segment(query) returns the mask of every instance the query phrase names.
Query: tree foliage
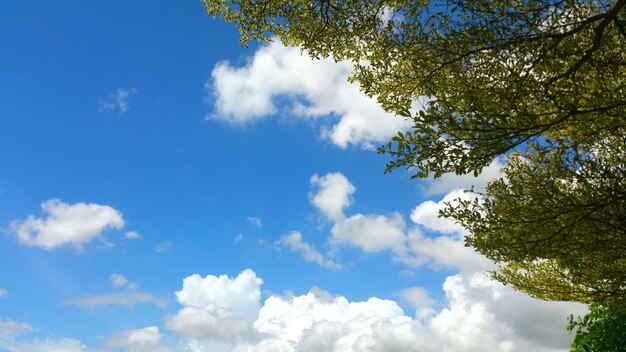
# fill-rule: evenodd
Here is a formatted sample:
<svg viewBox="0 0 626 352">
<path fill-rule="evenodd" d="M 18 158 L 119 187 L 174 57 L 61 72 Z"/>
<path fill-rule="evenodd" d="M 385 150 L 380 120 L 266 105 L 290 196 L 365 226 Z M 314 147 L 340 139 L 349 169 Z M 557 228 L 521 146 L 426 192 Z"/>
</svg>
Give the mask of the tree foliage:
<svg viewBox="0 0 626 352">
<path fill-rule="evenodd" d="M 568 330 L 577 332 L 572 344 L 571 352 L 621 352 L 626 351 L 626 312 L 614 309 L 597 304 L 591 304 L 589 313 L 583 317 L 579 317 L 576 319 L 571 315 Z"/>
<path fill-rule="evenodd" d="M 478 200 L 447 209 L 443 215 L 454 218 L 470 231 L 466 242 L 491 259 L 503 264 L 493 277 L 539 298 L 623 305 L 626 294 L 626 238 L 626 62 L 626 0 L 575 1 L 571 0 L 471 0 L 467 1 L 385 0 L 203 0 L 209 14 L 237 23 L 243 45 L 250 40 L 270 41 L 277 37 L 286 44 L 301 46 L 311 57 L 331 57 L 337 60 L 350 60 L 355 65 L 352 80 L 390 112 L 414 120 L 412 131 L 400 133 L 378 150 L 393 157 L 386 171 L 404 167 L 414 172 L 414 177 L 440 176 L 446 173 L 477 174 L 495 159 L 505 154 L 508 159 L 503 178 L 492 182 Z"/>
</svg>

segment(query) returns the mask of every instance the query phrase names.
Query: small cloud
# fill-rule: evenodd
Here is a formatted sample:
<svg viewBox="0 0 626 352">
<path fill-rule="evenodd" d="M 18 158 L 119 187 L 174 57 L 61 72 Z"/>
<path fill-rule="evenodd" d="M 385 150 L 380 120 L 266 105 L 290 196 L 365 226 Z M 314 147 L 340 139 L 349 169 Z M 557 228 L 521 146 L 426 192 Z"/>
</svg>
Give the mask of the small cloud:
<svg viewBox="0 0 626 352">
<path fill-rule="evenodd" d="M 100 112 L 112 112 L 117 110 L 120 114 L 124 114 L 128 111 L 129 107 L 128 101 L 130 96 L 137 93 L 137 90 L 134 88 L 126 89 L 118 88 L 115 92 L 111 94 L 109 98 L 105 100 L 99 100 L 98 103 Z"/>
<path fill-rule="evenodd" d="M 89 309 L 95 309 L 104 306 L 121 306 L 131 308 L 139 304 L 152 304 L 163 309 L 167 306 L 167 302 L 164 298 L 159 298 L 151 294 L 143 292 L 120 292 L 118 293 L 106 294 L 86 295 L 73 300 L 65 301 L 61 304 L 77 306 Z"/>
<path fill-rule="evenodd" d="M 173 248 L 173 244 L 169 241 L 164 241 L 159 243 L 154 247 L 154 251 L 157 253 L 161 253 L 166 252 L 172 249 Z"/>
<path fill-rule="evenodd" d="M 235 242 L 240 242 L 244 237 L 243 233 L 238 233 L 235 237 Z"/>
<path fill-rule="evenodd" d="M 42 212 L 47 216 L 40 218 L 30 215 L 24 220 L 12 220 L 11 225 L 11 232 L 15 233 L 20 244 L 28 246 L 40 247 L 49 250 L 68 245 L 73 245 L 80 250 L 82 245 L 100 237 L 103 246 L 108 248 L 106 239 L 102 238 L 102 232 L 111 229 L 120 229 L 125 225 L 121 212 L 109 206 L 92 203 L 84 203 L 68 204 L 56 199 L 51 199 L 41 204 Z"/>
<path fill-rule="evenodd" d="M 0 298 L 6 297 L 8 296 L 8 292 L 7 289 L 3 288 L 0 288 Z"/>
<path fill-rule="evenodd" d="M 315 263 L 323 267 L 335 270 L 339 270 L 343 268 L 341 265 L 336 263 L 330 259 L 327 259 L 310 244 L 303 240 L 300 232 L 295 231 L 291 233 L 283 236 L 279 240 L 274 243 L 278 249 L 286 247 L 292 252 L 299 252 L 306 261 Z"/>
<path fill-rule="evenodd" d="M 110 281 L 113 287 L 118 288 L 119 288 L 127 284 L 129 281 L 125 276 L 121 274 L 113 273 L 110 277 Z"/>
<path fill-rule="evenodd" d="M 258 228 L 261 228 L 262 226 L 262 220 L 259 218 L 254 216 L 250 216 L 247 218 L 247 222 Z"/>
<path fill-rule="evenodd" d="M 138 290 L 139 286 L 138 283 L 134 282 L 130 282 L 124 275 L 115 273 L 110 275 L 110 281 L 113 287 L 118 288 L 123 288 L 127 290 L 134 291 Z"/>
<path fill-rule="evenodd" d="M 130 240 L 137 240 L 141 239 L 141 235 L 136 231 L 128 231 L 124 234 L 124 238 Z"/>
</svg>

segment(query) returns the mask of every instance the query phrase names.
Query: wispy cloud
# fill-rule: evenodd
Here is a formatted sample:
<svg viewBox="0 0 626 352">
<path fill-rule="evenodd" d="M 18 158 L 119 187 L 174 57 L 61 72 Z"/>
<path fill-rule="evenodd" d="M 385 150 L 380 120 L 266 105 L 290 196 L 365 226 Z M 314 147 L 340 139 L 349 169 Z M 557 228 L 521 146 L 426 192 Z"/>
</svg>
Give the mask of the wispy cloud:
<svg viewBox="0 0 626 352">
<path fill-rule="evenodd" d="M 93 309 L 104 306 L 122 306 L 131 308 L 139 304 L 152 304 L 162 308 L 166 307 L 167 300 L 155 296 L 149 293 L 136 291 L 140 288 L 137 282 L 131 282 L 125 275 L 118 273 L 114 273 L 109 276 L 109 281 L 112 287 L 123 292 L 118 292 L 103 294 L 97 294 L 85 295 L 76 299 L 67 300 L 60 303 L 67 305 L 79 306 L 84 308 Z"/>
<path fill-rule="evenodd" d="M 286 248 L 293 252 L 299 252 L 306 261 L 315 263 L 323 267 L 335 270 L 339 270 L 344 267 L 340 264 L 336 263 L 332 260 L 326 258 L 310 244 L 303 240 L 300 232 L 295 231 L 283 236 L 279 240 L 274 243 L 277 248 Z"/>
<path fill-rule="evenodd" d="M 141 234 L 136 231 L 128 231 L 124 234 L 124 238 L 130 240 L 138 240 L 142 238 L 141 235 Z"/>
<path fill-rule="evenodd" d="M 258 228 L 261 228 L 262 226 L 262 220 L 258 217 L 254 216 L 250 216 L 247 218 L 247 222 Z"/>
<path fill-rule="evenodd" d="M 7 297 L 8 295 L 8 290 L 4 288 L 0 288 L 0 298 Z"/>
<path fill-rule="evenodd" d="M 130 96 L 136 94 L 137 92 L 136 88 L 124 89 L 120 88 L 110 95 L 108 99 L 98 101 L 99 109 L 100 112 L 112 112 L 117 111 L 121 114 L 125 114 L 129 109 L 129 100 Z"/>
<path fill-rule="evenodd" d="M 166 252 L 172 249 L 173 248 L 173 244 L 169 241 L 164 241 L 159 243 L 154 247 L 154 251 L 157 253 L 161 253 Z"/>
<path fill-rule="evenodd" d="M 124 275 L 118 273 L 114 273 L 110 275 L 109 279 L 111 283 L 111 285 L 115 288 L 123 288 L 127 290 L 131 290 L 133 291 L 138 290 L 139 286 L 138 284 L 134 282 L 130 282 Z"/>
<path fill-rule="evenodd" d="M 148 293 L 140 292 L 116 292 L 118 293 L 104 294 L 87 295 L 71 300 L 63 301 L 61 304 L 77 306 L 89 309 L 94 309 L 105 306 L 121 306 L 129 308 L 133 308 L 135 305 L 144 304 L 152 304 L 159 307 L 164 308 L 167 306 L 167 300 L 160 298 Z"/>
<path fill-rule="evenodd" d="M 10 320 L 0 320 L 0 337 L 4 335 L 5 336 L 14 336 L 35 330 L 28 324 L 18 322 Z"/>
</svg>

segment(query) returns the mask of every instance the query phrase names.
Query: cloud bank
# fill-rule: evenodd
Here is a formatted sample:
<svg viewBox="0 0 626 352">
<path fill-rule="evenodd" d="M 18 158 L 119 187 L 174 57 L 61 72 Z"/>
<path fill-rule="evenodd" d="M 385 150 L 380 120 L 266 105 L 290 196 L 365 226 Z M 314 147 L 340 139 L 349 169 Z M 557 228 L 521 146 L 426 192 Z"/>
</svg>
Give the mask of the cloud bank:
<svg viewBox="0 0 626 352">
<path fill-rule="evenodd" d="M 204 278 L 194 275 L 186 278 L 177 296 L 183 308 L 176 314 L 166 317 L 166 328 L 187 339 L 186 348 L 191 351 L 278 351 L 301 352 L 318 351 L 341 352 L 372 351 L 500 351 L 541 351 L 548 352 L 565 351 L 571 338 L 565 329 L 567 315 L 571 313 L 584 313 L 584 307 L 578 304 L 546 302 L 531 298 L 492 281 L 482 273 L 449 275 L 444 284 L 445 305 L 438 310 L 432 308 L 433 302 L 424 289 L 418 287 L 405 289 L 401 294 L 414 301 L 415 315 L 407 315 L 396 301 L 373 297 L 363 301 L 351 301 L 341 296 L 335 296 L 316 288 L 305 294 L 297 296 L 270 295 L 261 305 L 260 292 L 262 282 L 251 269 L 246 269 L 234 278 L 208 275 Z"/>
</svg>

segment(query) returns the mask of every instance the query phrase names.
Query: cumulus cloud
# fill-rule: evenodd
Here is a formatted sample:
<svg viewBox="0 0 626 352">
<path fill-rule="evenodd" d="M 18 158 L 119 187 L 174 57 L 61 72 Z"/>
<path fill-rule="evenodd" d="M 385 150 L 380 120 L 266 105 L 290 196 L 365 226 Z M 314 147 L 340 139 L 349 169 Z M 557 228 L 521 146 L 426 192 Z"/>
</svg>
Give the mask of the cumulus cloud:
<svg viewBox="0 0 626 352">
<path fill-rule="evenodd" d="M 456 269 L 463 273 L 467 273 L 480 272 L 494 268 L 494 264 L 483 256 L 470 247 L 466 247 L 463 238 L 444 236 L 446 235 L 432 237 L 424 235 L 419 229 L 411 229 L 407 235 L 408 239 L 407 248 L 404 252 L 398 254 L 395 259 L 406 264 L 417 266 L 420 265 L 429 265 L 435 268 L 439 268 Z"/>
<path fill-rule="evenodd" d="M 424 201 L 413 209 L 410 216 L 411 220 L 415 223 L 426 229 L 440 233 L 452 235 L 462 236 L 464 232 L 463 227 L 453 221 L 455 220 L 439 217 L 439 211 L 444 209 L 447 203 L 454 205 L 458 203 L 458 200 L 471 200 L 475 198 L 472 194 L 460 189 L 455 189 L 444 196 L 442 200 L 438 202 L 430 201 Z"/>
<path fill-rule="evenodd" d="M 68 245 L 73 245 L 79 248 L 83 245 L 101 236 L 102 232 L 109 229 L 120 229 L 125 225 L 121 212 L 109 206 L 92 203 L 84 203 L 68 204 L 56 199 L 51 199 L 41 204 L 42 211 L 46 218 L 39 218 L 31 215 L 24 220 L 15 220 L 11 222 L 11 230 L 17 237 L 19 243 L 23 245 L 40 247 L 49 250 Z"/>
<path fill-rule="evenodd" d="M 448 277 L 443 286 L 445 300 L 442 307 L 435 311 L 432 298 L 421 288 L 412 288 L 400 291 L 399 295 L 413 304 L 418 309 L 415 316 L 407 315 L 395 301 L 373 297 L 363 301 L 351 301 L 341 296 L 335 296 L 316 288 L 303 295 L 270 296 L 256 312 L 248 311 L 248 321 L 239 320 L 229 310 L 240 299 L 245 306 L 256 300 L 261 282 L 251 270 L 247 269 L 234 279 L 224 276 L 190 277 L 182 290 L 190 296 L 182 295 L 178 298 L 186 305 L 177 315 L 166 318 L 166 327 L 190 339 L 188 346 L 192 351 L 208 351 L 202 340 L 221 338 L 224 343 L 218 351 L 278 351 L 301 352 L 318 351 L 341 352 L 372 351 L 456 351 L 460 352 L 479 351 L 528 351 L 549 352 L 566 351 L 571 338 L 565 328 L 568 314 L 585 314 L 585 307 L 579 304 L 547 302 L 528 297 L 489 279 L 482 273 L 452 275 Z M 229 298 L 221 296 L 211 298 L 219 287 L 235 294 Z M 172 325 L 172 317 L 178 318 Z"/>
<path fill-rule="evenodd" d="M 254 314 L 258 311 L 261 292 L 259 288 L 263 281 L 256 277 L 256 273 L 250 269 L 246 269 L 232 279 L 225 275 L 216 276 L 208 275 L 204 278 L 197 274 L 186 277 L 183 281 L 183 286 L 182 290 L 176 292 L 177 299 L 180 304 L 186 306 L 203 307 L 209 304 L 213 303 L 220 307 L 228 309 L 235 315 L 249 315 Z"/>
<path fill-rule="evenodd" d="M 151 326 L 141 329 L 126 330 L 118 332 L 109 336 L 105 339 L 104 345 L 109 348 L 122 348 L 128 352 L 169 352 L 171 350 L 162 346 L 160 341 L 162 337 L 157 326 Z"/>
<path fill-rule="evenodd" d="M 368 215 L 358 213 L 339 222 L 335 223 L 331 229 L 332 238 L 330 243 L 349 244 L 355 246 L 367 253 L 378 252 L 384 250 L 391 250 L 397 252 L 404 252 L 406 237 L 404 233 L 405 224 L 404 219 L 400 213 L 393 213 L 389 216 L 379 215 L 374 214 Z"/>
<path fill-rule="evenodd" d="M 294 231 L 281 237 L 275 244 L 278 248 L 286 248 L 293 252 L 299 252 L 306 261 L 315 263 L 323 267 L 335 270 L 343 269 L 343 266 L 327 258 L 319 252 L 310 244 L 303 240 L 301 233 L 297 231 Z"/>
<path fill-rule="evenodd" d="M 351 195 L 357 190 L 344 174 L 338 173 L 329 173 L 323 176 L 313 175 L 310 180 L 313 190 L 309 195 L 311 204 L 318 208 L 323 215 L 334 223 L 331 230 L 332 236 L 331 243 L 353 245 L 369 253 L 389 249 L 401 251 L 405 240 L 404 231 L 405 224 L 402 216 L 398 213 L 394 213 L 389 216 L 356 214 L 347 218 L 344 211 L 353 201 Z"/>
<path fill-rule="evenodd" d="M 129 105 L 128 101 L 130 96 L 136 94 L 137 92 L 136 88 L 124 89 L 120 88 L 110 95 L 108 99 L 104 100 L 99 100 L 98 103 L 100 112 L 110 112 L 117 111 L 121 114 L 125 114 L 129 109 Z"/>
<path fill-rule="evenodd" d="M 409 288 L 403 289 L 396 292 L 396 295 L 413 307 L 418 309 L 422 309 L 430 307 L 436 303 L 436 302 L 429 294 L 427 290 L 421 287 L 411 287 Z"/>
<path fill-rule="evenodd" d="M 196 274 L 186 277 L 183 281 L 183 289 L 176 292 L 176 297 L 182 308 L 176 314 L 165 316 L 165 327 L 179 335 L 188 338 L 190 348 L 194 346 L 201 348 L 212 341 L 225 342 L 232 342 L 240 340 L 254 340 L 258 335 L 252 325 L 260 307 L 261 292 L 260 287 L 263 281 L 257 277 L 254 271 L 246 269 L 233 279 L 225 275 L 218 276 L 208 275 L 204 278 Z"/>
<path fill-rule="evenodd" d="M 311 203 L 329 220 L 333 222 L 328 240 L 331 245 L 348 245 L 358 248 L 366 253 L 374 253 L 382 251 L 391 251 L 394 260 L 411 266 L 430 265 L 434 267 L 456 269 L 466 273 L 492 268 L 492 264 L 471 248 L 465 247 L 462 236 L 462 228 L 450 220 L 438 218 L 438 212 L 445 202 L 454 202 L 456 198 L 469 199 L 469 194 L 456 190 L 445 196 L 440 202 L 426 201 L 414 208 L 410 217 L 414 225 L 408 227 L 402 214 L 395 212 L 386 215 L 378 214 L 363 214 L 359 213 L 348 215 L 344 212 L 352 202 L 352 195 L 356 189 L 342 173 L 330 173 L 324 176 L 315 175 L 310 179 L 314 191 L 309 195 Z M 425 236 L 421 229 L 436 233 L 436 236 Z"/>
<path fill-rule="evenodd" d="M 312 60 L 298 48 L 284 46 L 277 42 L 273 42 L 260 48 L 244 67 L 235 67 L 227 62 L 221 62 L 214 67 L 211 80 L 207 85 L 211 93 L 205 100 L 214 103 L 216 111 L 207 118 L 226 121 L 235 124 L 241 125 L 273 115 L 280 111 L 290 116 L 307 119 L 326 117 L 333 117 L 336 124 L 321 130 L 321 135 L 343 149 L 349 145 L 359 145 L 369 148 L 375 143 L 385 141 L 400 130 L 406 130 L 412 125 L 409 121 L 384 112 L 374 99 L 368 98 L 359 91 L 358 85 L 346 82 L 353 66 L 348 62 L 336 63 L 331 59 Z"/>
<path fill-rule="evenodd" d="M 311 177 L 310 182 L 316 192 L 310 194 L 310 200 L 311 204 L 318 208 L 328 219 L 335 221 L 340 221 L 345 217 L 343 210 L 352 203 L 351 194 L 357 190 L 342 173 L 329 173 L 321 177 L 316 174 Z"/>
</svg>

